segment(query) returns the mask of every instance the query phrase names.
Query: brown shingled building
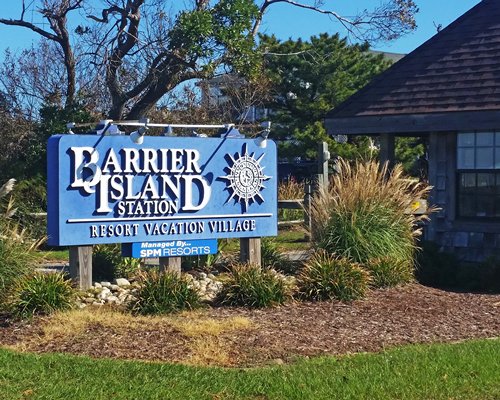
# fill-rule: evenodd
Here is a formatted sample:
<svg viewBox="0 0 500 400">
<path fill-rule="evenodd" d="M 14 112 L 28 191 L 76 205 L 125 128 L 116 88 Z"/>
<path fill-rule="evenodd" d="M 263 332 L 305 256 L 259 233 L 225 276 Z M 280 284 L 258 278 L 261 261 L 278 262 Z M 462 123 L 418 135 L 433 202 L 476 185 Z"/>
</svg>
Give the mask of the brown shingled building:
<svg viewBox="0 0 500 400">
<path fill-rule="evenodd" d="M 484 0 L 376 78 L 371 83 L 326 115 L 325 122 L 330 135 L 380 135 L 381 158 L 391 160 L 394 156 L 394 136 L 421 136 L 428 142 L 428 177 L 433 189 L 430 202 L 442 208 L 441 212 L 433 217 L 426 236 L 441 245 L 444 250 L 456 253 L 463 261 L 479 261 L 491 255 L 500 255 L 500 0 Z"/>
</svg>

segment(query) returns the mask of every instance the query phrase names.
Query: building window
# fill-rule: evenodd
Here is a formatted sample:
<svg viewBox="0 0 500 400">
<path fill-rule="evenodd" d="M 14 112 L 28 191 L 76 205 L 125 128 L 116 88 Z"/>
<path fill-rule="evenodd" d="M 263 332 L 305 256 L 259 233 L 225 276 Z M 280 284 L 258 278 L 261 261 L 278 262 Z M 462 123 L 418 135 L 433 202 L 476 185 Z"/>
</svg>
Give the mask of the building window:
<svg viewBox="0 0 500 400">
<path fill-rule="evenodd" d="M 500 217 L 500 132 L 475 132 L 473 133 L 459 133 L 457 140 L 458 197 L 458 217 Z"/>
</svg>

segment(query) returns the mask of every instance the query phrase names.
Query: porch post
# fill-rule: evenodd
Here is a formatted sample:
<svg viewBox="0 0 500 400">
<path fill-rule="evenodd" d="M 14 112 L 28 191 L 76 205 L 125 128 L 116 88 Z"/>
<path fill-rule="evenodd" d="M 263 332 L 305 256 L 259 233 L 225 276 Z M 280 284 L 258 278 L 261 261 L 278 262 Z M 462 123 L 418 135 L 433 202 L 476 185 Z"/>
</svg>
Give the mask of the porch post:
<svg viewBox="0 0 500 400">
<path fill-rule="evenodd" d="M 380 152 L 379 157 L 381 165 L 387 161 L 389 161 L 389 167 L 394 166 L 395 160 L 395 135 L 386 133 L 382 133 L 384 134 L 380 134 Z"/>
</svg>

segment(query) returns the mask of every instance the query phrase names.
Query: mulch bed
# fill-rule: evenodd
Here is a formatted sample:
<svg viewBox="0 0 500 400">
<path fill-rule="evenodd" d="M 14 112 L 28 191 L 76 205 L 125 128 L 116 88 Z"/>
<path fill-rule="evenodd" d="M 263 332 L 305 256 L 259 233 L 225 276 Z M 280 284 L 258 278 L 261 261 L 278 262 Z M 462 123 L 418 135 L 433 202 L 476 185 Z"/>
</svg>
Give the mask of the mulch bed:
<svg viewBox="0 0 500 400">
<path fill-rule="evenodd" d="M 413 343 L 452 342 L 475 338 L 500 337 L 500 294 L 481 294 L 452 292 L 413 284 L 404 287 L 373 291 L 364 299 L 352 303 L 328 302 L 311 303 L 299 302 L 276 308 L 264 309 L 228 308 L 211 308 L 201 313 L 205 317 L 220 319 L 238 316 L 251 319 L 253 328 L 223 333 L 218 339 L 220 344 L 230 351 L 232 366 L 249 366 L 292 361 L 298 356 L 334 355 L 361 352 L 375 352 L 388 347 Z M 36 319 L 28 324 L 12 323 L 0 317 L 0 345 L 14 345 L 27 342 L 26 350 L 38 352 L 64 352 L 89 355 L 93 357 L 104 357 L 181 362 L 189 355 L 188 339 L 184 337 L 175 329 L 168 325 L 141 330 L 124 328 L 118 332 L 101 327 L 89 330 L 68 342 L 63 340 L 49 342 L 35 341 L 30 345 L 30 338 L 41 334 L 40 325 L 43 319 Z"/>
</svg>

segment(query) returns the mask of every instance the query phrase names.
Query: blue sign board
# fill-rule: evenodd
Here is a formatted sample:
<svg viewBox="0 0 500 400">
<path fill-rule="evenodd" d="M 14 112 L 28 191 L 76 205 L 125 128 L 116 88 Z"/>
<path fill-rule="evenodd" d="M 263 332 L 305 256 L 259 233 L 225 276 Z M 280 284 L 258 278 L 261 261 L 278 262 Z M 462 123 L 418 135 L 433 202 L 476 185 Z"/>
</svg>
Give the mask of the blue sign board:
<svg viewBox="0 0 500 400">
<path fill-rule="evenodd" d="M 141 258 L 169 257 L 198 256 L 218 253 L 217 252 L 217 239 L 195 240 L 175 240 L 159 242 L 126 243 L 122 244 L 122 256 L 126 257 Z"/>
<path fill-rule="evenodd" d="M 223 238 L 276 236 L 277 232 L 277 162 L 276 145 L 270 140 L 263 149 L 252 139 L 172 137 L 144 137 L 143 144 L 134 144 L 128 136 L 72 135 L 54 135 L 48 141 L 48 244 L 53 245 L 88 245 L 104 243 L 124 243 Z"/>
</svg>

